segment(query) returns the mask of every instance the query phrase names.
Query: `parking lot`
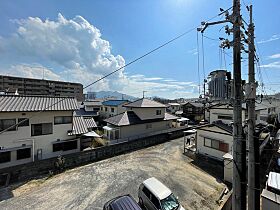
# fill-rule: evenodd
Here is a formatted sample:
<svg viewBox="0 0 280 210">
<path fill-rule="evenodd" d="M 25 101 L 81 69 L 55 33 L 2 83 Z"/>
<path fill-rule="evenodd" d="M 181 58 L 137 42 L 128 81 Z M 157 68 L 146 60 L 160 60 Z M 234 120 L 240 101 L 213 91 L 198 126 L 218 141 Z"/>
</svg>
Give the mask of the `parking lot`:
<svg viewBox="0 0 280 210">
<path fill-rule="evenodd" d="M 191 159 L 183 155 L 183 139 L 181 138 L 169 142 L 148 148 L 115 157 L 70 170 L 58 175 L 44 181 L 40 180 L 31 181 L 13 190 L 12 193 L 14 197 L 0 202 L 0 209 L 97 209 L 102 209 L 104 203 L 109 200 L 117 196 L 124 194 L 131 194 L 138 202 L 137 193 L 139 184 L 144 180 L 150 177 L 156 177 L 172 190 L 182 204 L 187 209 L 217 209 L 216 201 L 224 186 L 215 178 L 191 164 Z"/>
</svg>

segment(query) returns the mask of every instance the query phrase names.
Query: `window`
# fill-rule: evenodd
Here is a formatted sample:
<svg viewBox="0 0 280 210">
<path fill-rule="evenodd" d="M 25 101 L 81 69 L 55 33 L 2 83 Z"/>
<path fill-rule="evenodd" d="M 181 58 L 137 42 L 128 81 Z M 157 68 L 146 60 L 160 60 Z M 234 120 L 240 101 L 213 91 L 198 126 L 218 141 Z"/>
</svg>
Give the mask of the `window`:
<svg viewBox="0 0 280 210">
<path fill-rule="evenodd" d="M 41 124 L 32 124 L 31 127 L 31 135 L 34 136 L 45 135 L 52 134 L 53 130 L 52 125 L 52 123 L 45 123 Z"/>
<path fill-rule="evenodd" d="M 228 120 L 232 120 L 233 118 L 233 116 L 231 115 L 218 115 L 218 119 Z"/>
<path fill-rule="evenodd" d="M 108 110 L 106 106 L 105 108 L 105 112 L 109 111 Z"/>
<path fill-rule="evenodd" d="M 229 152 L 229 145 L 226 143 L 224 143 L 220 141 L 212 139 L 206 138 L 204 138 L 204 146 L 207 147 L 212 148 L 223 152 L 227 152 L 225 153 Z"/>
<path fill-rule="evenodd" d="M 67 124 L 72 123 L 72 116 L 56 116 L 58 117 L 54 117 L 54 124 Z"/>
<path fill-rule="evenodd" d="M 11 128 L 7 130 L 9 131 L 13 131 L 16 130 L 16 126 L 14 126 L 13 125 L 16 125 L 16 119 L 1 119 L 0 122 L 0 131 L 2 131 L 8 128 L 11 127 Z M 13 126 L 14 127 L 12 127 L 11 126 Z"/>
<path fill-rule="evenodd" d="M 21 149 L 17 150 L 17 160 L 19 160 L 29 158 L 31 157 L 31 148 L 27 148 L 25 149 Z"/>
<path fill-rule="evenodd" d="M 161 115 L 161 110 L 156 110 L 156 115 Z"/>
<path fill-rule="evenodd" d="M 142 192 L 143 190 L 143 192 L 147 197 L 148 198 L 150 199 L 150 194 L 151 194 L 149 190 L 144 186 Z"/>
<path fill-rule="evenodd" d="M 69 141 L 54 143 L 53 146 L 53 152 L 61 151 L 65 151 L 77 149 L 77 140 L 73 140 L 75 141 Z"/>
<path fill-rule="evenodd" d="M 111 112 L 114 112 L 114 108 L 111 108 Z"/>
<path fill-rule="evenodd" d="M 11 152 L 9 151 L 5 152 L 0 152 L 0 163 L 4 163 L 12 161 L 11 160 Z"/>
<path fill-rule="evenodd" d="M 29 125 L 29 119 L 27 118 L 18 118 L 18 124 L 19 122 L 18 127 L 30 126 Z"/>
<path fill-rule="evenodd" d="M 151 129 L 152 128 L 152 124 L 146 124 L 146 129 Z"/>
<path fill-rule="evenodd" d="M 157 209 L 161 209 L 160 206 L 160 204 L 157 198 L 152 194 L 151 195 L 151 201 L 153 204 Z"/>
</svg>

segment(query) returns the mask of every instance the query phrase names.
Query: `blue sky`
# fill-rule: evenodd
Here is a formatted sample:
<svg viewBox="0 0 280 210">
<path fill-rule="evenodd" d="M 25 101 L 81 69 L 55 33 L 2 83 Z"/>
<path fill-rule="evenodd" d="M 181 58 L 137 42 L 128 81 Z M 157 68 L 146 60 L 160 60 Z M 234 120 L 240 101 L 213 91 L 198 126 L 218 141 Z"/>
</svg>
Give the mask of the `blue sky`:
<svg viewBox="0 0 280 210">
<path fill-rule="evenodd" d="M 115 1 L 111 0 L 93 1 L 49 1 L 28 0 L 22 1 L 6 1 L 0 0 L 0 72 L 3 74 L 42 78 L 51 79 L 76 81 L 86 85 L 93 81 L 123 65 L 185 31 L 198 25 L 201 21 L 206 20 L 218 14 L 220 6 L 225 9 L 231 6 L 232 1 L 210 0 L 143 0 L 139 1 L 133 0 Z M 117 74 L 87 89 L 92 91 L 105 90 L 119 91 L 136 96 L 141 96 L 143 90 L 147 91 L 147 96 L 159 96 L 171 98 L 184 97 L 198 97 L 198 84 L 196 30 L 149 56 L 126 68 Z M 276 0 L 269 0 L 265 1 L 254 1 L 254 17 L 256 28 L 256 40 L 261 61 L 263 82 L 267 93 L 279 92 L 280 66 L 280 16 L 279 12 L 280 6 Z M 232 66 L 231 50 L 226 50 L 228 54 L 224 56 L 219 54 L 219 41 L 204 38 L 205 70 L 206 75 L 213 70 L 226 67 L 230 71 Z M 226 37 L 223 29 L 219 32 L 222 26 L 210 27 L 205 33 L 205 36 L 216 39 L 220 37 Z M 248 20 L 248 13 L 245 9 L 244 4 L 250 4 L 249 0 L 243 0 L 242 5 L 242 12 L 245 20 Z M 244 59 L 242 72 L 242 77 L 246 79 L 247 70 L 246 59 Z M 204 76 L 201 64 L 200 69 L 200 81 Z M 203 50 L 200 49 L 200 57 Z M 248 56 L 244 54 L 244 58 Z"/>
</svg>

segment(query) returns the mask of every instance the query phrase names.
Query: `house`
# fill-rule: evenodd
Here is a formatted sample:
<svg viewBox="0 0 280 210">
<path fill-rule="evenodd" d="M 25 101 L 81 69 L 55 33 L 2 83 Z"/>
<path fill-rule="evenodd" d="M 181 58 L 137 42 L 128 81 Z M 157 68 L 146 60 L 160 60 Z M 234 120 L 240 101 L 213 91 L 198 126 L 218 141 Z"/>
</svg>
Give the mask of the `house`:
<svg viewBox="0 0 280 210">
<path fill-rule="evenodd" d="M 100 114 L 103 119 L 106 118 L 122 113 L 127 110 L 126 109 L 126 108 L 122 106 L 130 101 L 126 100 L 109 100 L 102 102 L 102 108 L 100 112 Z"/>
<path fill-rule="evenodd" d="M 230 104 L 217 104 L 210 107 L 209 108 L 209 122 L 212 123 L 218 121 L 222 121 L 223 123 L 228 124 L 232 123 L 233 119 L 233 106 Z M 256 124 L 259 124 L 260 122 L 260 111 L 265 108 L 261 107 L 263 106 L 256 105 L 255 113 L 256 117 Z M 246 106 L 246 105 L 244 102 L 242 105 L 242 121 L 245 122 L 245 121 L 248 117 Z"/>
<path fill-rule="evenodd" d="M 95 121 L 92 117 L 79 116 L 77 115 L 78 116 L 73 116 L 73 126 L 71 131 L 68 131 L 68 135 L 71 136 L 75 136 L 80 138 L 80 149 L 82 150 L 86 148 L 91 146 L 93 138 L 95 137 L 99 137 L 99 135 L 94 132 L 97 128 L 98 127 Z"/>
<path fill-rule="evenodd" d="M 174 114 L 178 111 L 180 111 L 181 107 L 182 106 L 178 103 L 168 103 L 167 107 L 167 111 L 168 111 L 173 114 Z"/>
<path fill-rule="evenodd" d="M 258 106 L 262 106 L 264 108 L 260 110 L 260 120 L 263 122 L 267 122 L 268 116 L 270 115 L 274 115 L 278 116 L 278 120 L 280 123 L 280 100 L 275 98 L 263 98 Z"/>
<path fill-rule="evenodd" d="M 156 132 L 163 131 L 172 127 L 172 121 L 173 121 L 179 118 L 166 112 L 166 106 L 158 102 L 144 98 L 132 102 L 123 106 L 127 108 L 127 111 L 104 120 L 108 125 L 103 127 L 105 137 L 110 140 L 121 139 L 134 139 L 142 137 L 146 135 L 150 135 Z"/>
<path fill-rule="evenodd" d="M 196 152 L 199 154 L 205 155 L 218 160 L 223 161 L 223 156 L 227 153 L 231 153 L 232 149 L 233 142 L 233 138 L 232 134 L 233 130 L 231 126 L 225 124 L 220 121 L 214 123 L 201 126 L 198 128 L 196 128 L 197 132 L 196 141 Z"/>
<path fill-rule="evenodd" d="M 189 119 L 193 121 L 202 121 L 200 120 L 204 119 L 204 104 L 200 102 L 187 102 L 187 103 L 182 105 L 183 111 L 183 116 L 188 118 Z"/>
<path fill-rule="evenodd" d="M 86 118 L 94 118 L 95 121 L 98 121 L 99 119 L 100 112 L 102 108 L 102 100 L 96 100 L 98 99 L 90 101 L 85 101 L 81 103 L 80 108 L 74 112 L 74 116 L 82 116 Z"/>
<path fill-rule="evenodd" d="M 72 136 L 68 135 L 68 131 L 72 130 L 73 122 L 73 111 L 79 108 L 75 98 L 39 96 L 2 95 L 0 95 L 0 168 L 3 168 L 26 163 L 38 160 L 49 158 L 80 151 L 80 143 L 78 138 L 74 135 Z"/>
</svg>

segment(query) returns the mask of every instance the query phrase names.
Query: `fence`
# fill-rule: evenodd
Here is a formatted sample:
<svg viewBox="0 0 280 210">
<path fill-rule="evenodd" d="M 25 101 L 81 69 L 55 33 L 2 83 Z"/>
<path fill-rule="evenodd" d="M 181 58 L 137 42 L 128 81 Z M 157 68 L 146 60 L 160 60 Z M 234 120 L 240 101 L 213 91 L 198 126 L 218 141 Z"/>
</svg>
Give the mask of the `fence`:
<svg viewBox="0 0 280 210">
<path fill-rule="evenodd" d="M 132 151 L 140 149 L 169 141 L 169 140 L 183 136 L 182 130 L 177 130 L 172 133 L 166 133 L 152 136 L 131 141 L 128 141 L 112 145 L 105 146 L 86 151 L 81 152 L 67 155 L 64 156 L 65 160 L 65 168 L 72 168 L 78 166 L 84 165 L 90 163 L 122 154 Z M 0 169 L 0 174 L 10 174 L 10 182 L 21 181 L 26 180 L 35 176 L 39 175 L 48 174 L 50 170 L 54 170 L 54 168 L 57 158 L 51 158 L 21 165 L 11 167 L 3 169 Z"/>
</svg>

